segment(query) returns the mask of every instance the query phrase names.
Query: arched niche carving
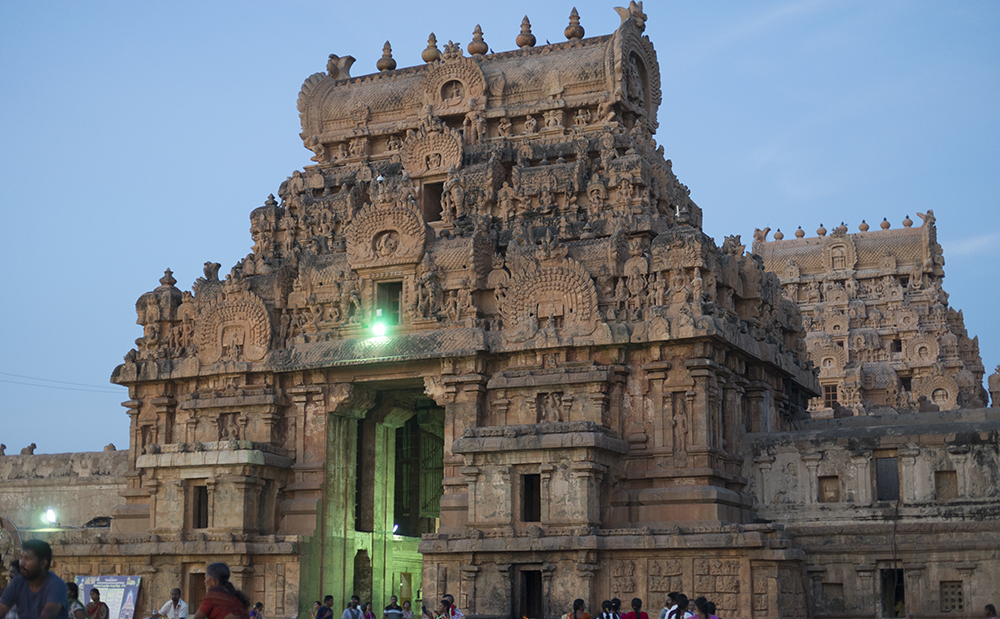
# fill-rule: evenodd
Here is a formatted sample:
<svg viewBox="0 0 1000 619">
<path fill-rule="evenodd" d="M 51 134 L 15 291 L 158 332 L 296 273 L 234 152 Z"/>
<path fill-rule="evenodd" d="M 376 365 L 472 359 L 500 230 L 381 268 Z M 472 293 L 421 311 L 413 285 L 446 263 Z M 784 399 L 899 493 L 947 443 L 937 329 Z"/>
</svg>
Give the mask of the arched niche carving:
<svg viewBox="0 0 1000 619">
<path fill-rule="evenodd" d="M 411 178 L 419 178 L 427 175 L 444 174 L 453 166 L 456 170 L 461 168 L 463 154 L 462 137 L 456 130 L 439 125 L 432 125 L 429 129 L 423 128 L 406 139 L 401 150 L 401 156 L 403 167 Z"/>
<path fill-rule="evenodd" d="M 847 235 L 829 236 L 825 241 L 823 250 L 824 260 L 824 268 L 828 271 L 837 271 L 852 270 L 856 268 L 857 260 L 857 252 L 853 239 Z"/>
<path fill-rule="evenodd" d="M 657 112 L 662 100 L 659 65 L 652 44 L 634 19 L 626 19 L 615 33 L 606 58 L 606 70 L 612 81 L 609 85 L 615 101 L 646 118 L 652 133 L 658 128 Z"/>
<path fill-rule="evenodd" d="M 477 63 L 469 58 L 464 57 L 459 59 L 429 64 L 422 79 L 425 104 L 430 104 L 435 115 L 441 116 L 467 113 L 470 109 L 470 100 L 474 99 L 481 103 L 485 103 L 487 87 L 485 76 Z"/>
<path fill-rule="evenodd" d="M 912 365 L 930 365 L 936 361 L 940 350 L 937 339 L 927 334 L 922 334 L 910 339 L 905 342 L 905 360 Z"/>
<path fill-rule="evenodd" d="M 348 261 L 353 269 L 368 268 L 401 264 L 416 264 L 422 260 L 427 240 L 427 227 L 415 204 L 404 202 L 396 202 L 383 205 L 367 205 L 353 220 L 346 230 Z"/>
<path fill-rule="evenodd" d="M 592 279 L 582 265 L 568 258 L 561 263 L 536 270 L 526 270 L 511 277 L 501 307 L 505 340 L 515 342 L 530 339 L 542 328 L 554 329 L 560 336 L 584 336 L 593 333 L 597 325 L 597 295 Z"/>
<path fill-rule="evenodd" d="M 932 404 L 937 404 L 942 411 L 954 409 L 958 407 L 958 400 L 959 388 L 957 383 L 953 378 L 941 375 L 937 375 L 920 380 L 916 386 L 916 390 L 919 395 L 924 395 Z"/>
<path fill-rule="evenodd" d="M 202 363 L 211 364 L 221 360 L 242 361 L 261 361 L 269 350 L 271 338 L 271 327 L 269 314 L 262 299 L 249 290 L 227 283 L 222 295 L 215 300 L 210 307 L 202 310 L 202 315 L 198 322 L 198 340 L 197 355 Z"/>
</svg>

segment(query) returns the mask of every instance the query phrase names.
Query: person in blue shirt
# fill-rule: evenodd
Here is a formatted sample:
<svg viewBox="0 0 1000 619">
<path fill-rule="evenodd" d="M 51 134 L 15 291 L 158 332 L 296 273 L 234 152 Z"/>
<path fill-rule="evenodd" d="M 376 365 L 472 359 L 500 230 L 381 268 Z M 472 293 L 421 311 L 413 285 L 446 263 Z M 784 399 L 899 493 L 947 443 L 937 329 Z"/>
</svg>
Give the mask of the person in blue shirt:
<svg viewBox="0 0 1000 619">
<path fill-rule="evenodd" d="M 40 540 L 28 540 L 22 544 L 22 551 L 20 557 L 20 573 L 7 587 L 0 598 L 0 619 L 4 619 L 12 607 L 16 606 L 19 619 L 68 619 L 69 604 L 66 583 L 60 578 L 49 571 L 52 561 L 52 551 L 48 543 Z"/>
</svg>

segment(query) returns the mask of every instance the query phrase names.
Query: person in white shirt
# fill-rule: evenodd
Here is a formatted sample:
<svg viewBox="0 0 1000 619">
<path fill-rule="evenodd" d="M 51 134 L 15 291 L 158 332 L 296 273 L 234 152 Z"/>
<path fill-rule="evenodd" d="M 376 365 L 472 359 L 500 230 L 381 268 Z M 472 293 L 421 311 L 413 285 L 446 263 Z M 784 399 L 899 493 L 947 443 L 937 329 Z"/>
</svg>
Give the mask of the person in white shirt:
<svg viewBox="0 0 1000 619">
<path fill-rule="evenodd" d="M 188 619 L 188 607 L 186 603 L 180 599 L 181 593 L 180 589 L 174 588 L 171 592 L 171 599 L 165 603 L 159 611 L 153 615 L 153 619 L 160 617 L 167 619 Z"/>
<path fill-rule="evenodd" d="M 677 607 L 676 600 L 678 593 L 676 592 L 668 593 L 668 601 L 665 607 L 660 611 L 659 619 L 666 619 L 670 614 Z"/>
</svg>

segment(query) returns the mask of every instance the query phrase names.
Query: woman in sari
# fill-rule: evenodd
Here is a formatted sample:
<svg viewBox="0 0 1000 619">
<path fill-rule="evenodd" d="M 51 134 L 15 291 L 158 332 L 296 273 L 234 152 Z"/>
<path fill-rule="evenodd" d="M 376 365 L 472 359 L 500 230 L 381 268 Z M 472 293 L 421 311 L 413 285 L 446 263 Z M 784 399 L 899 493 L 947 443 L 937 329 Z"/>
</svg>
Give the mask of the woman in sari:
<svg viewBox="0 0 1000 619">
<path fill-rule="evenodd" d="M 230 581 L 230 570 L 225 563 L 213 563 L 206 566 L 205 578 L 206 594 L 198 608 L 195 619 L 249 619 L 249 600 L 243 593 L 235 588 Z"/>
<path fill-rule="evenodd" d="M 100 601 L 100 593 L 97 587 L 90 589 L 90 595 L 91 601 L 86 604 L 85 609 L 89 619 L 109 619 L 109 607 L 104 603 Z"/>
</svg>

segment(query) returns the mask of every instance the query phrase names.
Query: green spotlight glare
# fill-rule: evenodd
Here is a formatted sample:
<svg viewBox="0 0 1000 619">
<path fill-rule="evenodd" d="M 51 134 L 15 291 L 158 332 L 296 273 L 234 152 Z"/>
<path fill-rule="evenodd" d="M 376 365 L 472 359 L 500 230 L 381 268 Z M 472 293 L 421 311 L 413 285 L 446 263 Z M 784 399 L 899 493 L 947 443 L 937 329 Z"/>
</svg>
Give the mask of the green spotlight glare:
<svg viewBox="0 0 1000 619">
<path fill-rule="evenodd" d="M 385 336 L 387 329 L 385 324 L 381 322 L 377 322 L 372 325 L 372 332 L 375 337 L 381 337 Z"/>
</svg>

